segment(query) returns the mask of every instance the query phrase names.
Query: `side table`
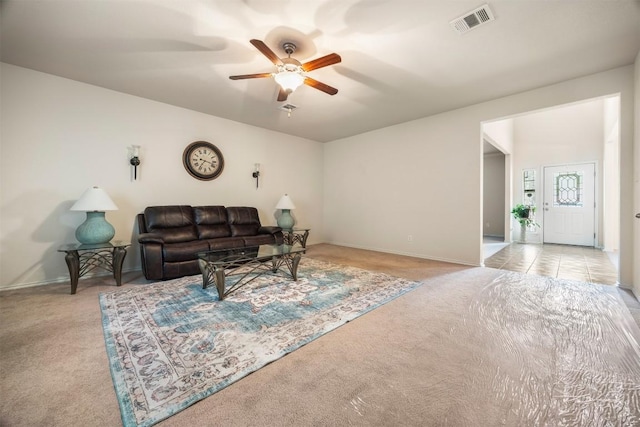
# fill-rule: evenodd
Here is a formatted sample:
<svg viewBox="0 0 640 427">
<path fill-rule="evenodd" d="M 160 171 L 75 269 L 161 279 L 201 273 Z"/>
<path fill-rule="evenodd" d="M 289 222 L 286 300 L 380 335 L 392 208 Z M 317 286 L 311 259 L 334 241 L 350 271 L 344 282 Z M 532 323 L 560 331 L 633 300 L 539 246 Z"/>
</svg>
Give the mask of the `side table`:
<svg viewBox="0 0 640 427">
<path fill-rule="evenodd" d="M 62 245 L 58 248 L 58 252 L 66 252 L 65 259 L 69 270 L 71 285 L 71 295 L 75 294 L 77 287 L 79 278 L 91 271 L 97 268 L 112 272 L 117 286 L 121 286 L 121 281 L 122 265 L 127 252 L 127 247 L 130 246 L 130 242 L 118 241 L 113 241 L 108 243 L 98 244 L 85 244 L 75 243 Z"/>
<path fill-rule="evenodd" d="M 285 244 L 293 246 L 294 244 L 298 243 L 304 248 L 306 248 L 306 244 L 310 229 L 306 228 L 294 228 L 290 229 L 282 229 Z"/>
</svg>

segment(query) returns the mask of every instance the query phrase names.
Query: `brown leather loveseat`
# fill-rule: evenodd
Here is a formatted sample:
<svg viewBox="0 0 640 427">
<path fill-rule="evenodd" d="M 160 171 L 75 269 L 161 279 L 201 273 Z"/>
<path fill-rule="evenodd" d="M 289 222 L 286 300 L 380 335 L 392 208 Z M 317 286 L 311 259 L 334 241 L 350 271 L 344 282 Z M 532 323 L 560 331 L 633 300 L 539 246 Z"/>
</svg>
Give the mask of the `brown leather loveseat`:
<svg viewBox="0 0 640 427">
<path fill-rule="evenodd" d="M 252 207 L 201 206 L 176 205 L 147 207 L 142 214 L 137 214 L 142 267 L 145 277 L 150 280 L 165 280 L 190 275 L 200 274 L 197 253 L 210 250 L 239 248 L 264 244 L 283 244 L 282 228 L 261 225 L 257 209 Z"/>
</svg>

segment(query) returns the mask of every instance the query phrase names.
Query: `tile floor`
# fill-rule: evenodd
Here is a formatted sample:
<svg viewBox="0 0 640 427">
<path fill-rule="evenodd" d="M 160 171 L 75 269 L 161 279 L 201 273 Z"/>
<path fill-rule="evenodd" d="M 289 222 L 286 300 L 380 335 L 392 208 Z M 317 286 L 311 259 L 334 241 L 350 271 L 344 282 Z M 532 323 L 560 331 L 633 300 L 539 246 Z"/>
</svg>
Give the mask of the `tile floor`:
<svg viewBox="0 0 640 427">
<path fill-rule="evenodd" d="M 607 254 L 599 249 L 588 247 L 547 244 L 528 244 L 512 243 L 485 259 L 485 266 L 488 267 L 531 274 L 609 285 L 618 285 L 618 276 L 616 268 Z"/>
<path fill-rule="evenodd" d="M 487 257 L 484 265 L 488 267 L 520 272 L 608 285 L 617 285 L 617 267 L 607 253 L 595 248 L 547 244 L 522 244 L 518 243 L 506 244 L 499 240 L 492 238 L 485 238 L 485 253 Z M 628 289 L 618 288 L 619 293 L 635 322 L 640 328 L 640 300 Z"/>
</svg>

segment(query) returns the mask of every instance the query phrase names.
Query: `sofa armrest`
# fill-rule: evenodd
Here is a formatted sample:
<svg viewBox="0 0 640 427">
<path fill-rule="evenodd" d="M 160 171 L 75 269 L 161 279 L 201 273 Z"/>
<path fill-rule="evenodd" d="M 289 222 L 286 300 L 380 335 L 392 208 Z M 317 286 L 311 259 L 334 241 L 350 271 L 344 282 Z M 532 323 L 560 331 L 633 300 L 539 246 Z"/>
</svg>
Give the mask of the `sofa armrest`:
<svg viewBox="0 0 640 427">
<path fill-rule="evenodd" d="M 140 248 L 142 269 L 146 279 L 153 280 L 164 280 L 164 258 L 163 256 L 164 240 L 161 235 L 154 233 L 141 233 L 138 237 L 139 246 Z"/>
<path fill-rule="evenodd" d="M 154 233 L 143 233 L 138 235 L 138 242 L 141 243 L 153 243 L 164 244 L 164 240 L 162 236 L 160 234 Z"/>
<path fill-rule="evenodd" d="M 282 228 L 277 226 L 261 226 L 258 230 L 258 234 L 277 234 L 277 233 L 282 231 Z"/>
</svg>

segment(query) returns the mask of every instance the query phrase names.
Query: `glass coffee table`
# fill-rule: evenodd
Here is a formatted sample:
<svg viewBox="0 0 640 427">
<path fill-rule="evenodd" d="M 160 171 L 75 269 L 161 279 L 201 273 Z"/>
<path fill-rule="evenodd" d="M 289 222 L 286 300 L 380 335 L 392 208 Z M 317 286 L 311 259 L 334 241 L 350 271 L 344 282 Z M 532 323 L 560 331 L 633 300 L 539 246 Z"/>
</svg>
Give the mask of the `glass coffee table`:
<svg viewBox="0 0 640 427">
<path fill-rule="evenodd" d="M 277 274 L 282 266 L 286 266 L 290 277 L 295 281 L 297 280 L 297 269 L 302 255 L 306 249 L 302 247 L 283 244 L 281 245 L 264 245 L 249 247 L 201 252 L 197 253 L 199 265 L 203 278 L 203 288 L 207 288 L 210 283 L 215 282 L 220 301 L 232 292 L 256 279 L 266 273 Z M 233 280 L 229 281 L 230 288 L 226 288 L 228 278 Z"/>
</svg>

